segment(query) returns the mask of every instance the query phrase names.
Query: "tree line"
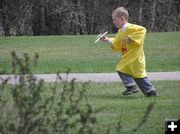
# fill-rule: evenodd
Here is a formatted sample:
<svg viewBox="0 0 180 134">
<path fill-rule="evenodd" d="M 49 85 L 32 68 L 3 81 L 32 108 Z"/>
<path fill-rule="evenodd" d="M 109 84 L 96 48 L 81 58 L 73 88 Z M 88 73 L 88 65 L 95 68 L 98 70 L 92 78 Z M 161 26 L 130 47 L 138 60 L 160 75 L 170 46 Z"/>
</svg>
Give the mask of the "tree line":
<svg viewBox="0 0 180 134">
<path fill-rule="evenodd" d="M 16 35 L 61 35 L 70 34 L 74 35 L 81 34 L 96 34 L 103 31 L 108 30 L 111 34 L 117 30 L 112 24 L 111 14 L 114 9 L 120 6 L 123 6 L 128 9 L 130 15 L 129 22 L 134 23 L 145 26 L 149 32 L 180 31 L 180 1 L 178 0 L 120 0 L 1 0 L 0 5 L 0 34 L 5 36 Z"/>
</svg>

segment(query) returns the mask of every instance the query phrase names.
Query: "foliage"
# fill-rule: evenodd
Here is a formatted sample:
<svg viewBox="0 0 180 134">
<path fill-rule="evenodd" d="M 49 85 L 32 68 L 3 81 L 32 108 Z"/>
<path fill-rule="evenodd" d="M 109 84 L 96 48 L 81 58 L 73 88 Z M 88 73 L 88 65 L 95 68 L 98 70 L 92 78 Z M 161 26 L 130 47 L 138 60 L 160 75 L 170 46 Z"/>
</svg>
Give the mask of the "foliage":
<svg viewBox="0 0 180 134">
<path fill-rule="evenodd" d="M 20 74 L 14 77 L 19 81 L 14 85 L 7 85 L 8 79 L 2 80 L 0 87 L 0 105 L 1 109 L 0 110 L 2 114 L 0 116 L 1 120 L 0 124 L 0 129 L 2 134 L 7 133 L 16 133 L 20 134 L 37 133 L 68 133 L 72 128 L 76 128 L 77 133 L 89 133 L 92 131 L 92 127 L 96 122 L 96 118 L 92 116 L 93 111 L 91 106 L 88 102 L 88 100 L 85 95 L 85 91 L 86 83 L 83 84 L 83 89 L 77 93 L 74 88 L 74 84 L 75 80 L 72 80 L 69 84 L 65 81 L 62 89 L 57 89 L 57 83 L 51 88 L 49 96 L 44 98 L 43 94 L 44 84 L 43 80 L 38 80 L 31 72 L 29 64 L 29 57 L 25 53 L 23 58 L 18 58 L 15 52 L 12 52 L 13 61 L 12 59 L 13 73 L 19 70 Z M 8 98 L 3 97 L 7 89 L 11 91 Z M 11 100 L 11 107 L 8 108 L 8 104 L 6 102 L 6 98 Z M 36 53 L 34 62 L 35 64 L 38 56 Z M 13 115 L 9 117 L 8 113 Z M 57 75 L 60 80 L 62 78 Z"/>
</svg>

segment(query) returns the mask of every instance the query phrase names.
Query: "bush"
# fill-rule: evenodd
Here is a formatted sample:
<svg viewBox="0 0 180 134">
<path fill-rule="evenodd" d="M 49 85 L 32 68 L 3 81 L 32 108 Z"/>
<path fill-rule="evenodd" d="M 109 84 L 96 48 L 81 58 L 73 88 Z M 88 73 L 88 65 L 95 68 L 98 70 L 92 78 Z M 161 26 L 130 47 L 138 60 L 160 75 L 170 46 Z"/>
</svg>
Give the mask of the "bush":
<svg viewBox="0 0 180 134">
<path fill-rule="evenodd" d="M 38 133 L 47 134 L 84 134 L 100 133 L 101 128 L 98 124 L 95 114 L 96 113 L 93 109 L 88 100 L 86 89 L 88 83 L 81 83 L 81 89 L 75 89 L 75 78 L 69 82 L 67 81 L 68 77 L 69 71 L 67 71 L 67 79 L 63 82 L 58 72 L 57 75 L 57 81 L 52 84 L 45 84 L 42 79 L 37 79 L 33 74 L 31 69 L 32 67 L 30 63 L 34 66 L 37 66 L 38 55 L 36 53 L 32 62 L 26 53 L 22 58 L 19 58 L 15 52 L 12 52 L 12 73 L 14 74 L 13 79 L 17 79 L 17 82 L 13 84 L 8 84 L 9 78 L 5 79 L 1 78 L 0 85 L 0 134 L 34 134 Z M 136 132 L 147 120 L 149 114 L 153 108 L 154 104 L 150 104 L 142 120 L 138 125 L 132 132 Z M 121 129 L 121 121 L 120 121 L 107 128 L 107 134 L 111 133 L 112 128 L 119 134 Z"/>
<path fill-rule="evenodd" d="M 82 90 L 75 90 L 75 78 L 70 83 L 66 81 L 62 82 L 62 87 L 57 83 L 53 84 L 53 85 L 49 90 L 45 88 L 45 84 L 43 80 L 38 80 L 33 74 L 31 70 L 30 63 L 30 59 L 27 54 L 24 54 L 23 58 L 19 58 L 15 52 L 12 52 L 12 71 L 14 75 L 15 73 L 14 79 L 18 79 L 17 83 L 13 85 L 7 85 L 9 79 L 1 79 L 0 92 L 0 114 L 0 129 L 0 133 L 4 134 L 9 133 L 25 134 L 32 133 L 72 133 L 92 133 L 92 126 L 96 123 L 96 119 L 93 115 L 93 111 L 91 106 L 88 101 L 85 90 L 87 83 L 82 83 Z M 34 60 L 34 65 L 37 65 L 38 54 L 36 54 Z M 61 78 L 58 73 L 56 77 L 60 80 Z M 48 95 L 45 95 L 45 92 L 48 92 Z"/>
</svg>

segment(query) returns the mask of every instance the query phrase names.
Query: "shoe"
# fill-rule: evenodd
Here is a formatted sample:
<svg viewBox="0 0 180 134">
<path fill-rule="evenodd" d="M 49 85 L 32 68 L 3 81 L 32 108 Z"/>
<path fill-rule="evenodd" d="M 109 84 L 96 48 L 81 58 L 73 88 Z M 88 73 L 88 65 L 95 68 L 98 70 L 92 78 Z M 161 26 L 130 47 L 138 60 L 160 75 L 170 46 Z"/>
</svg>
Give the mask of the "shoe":
<svg viewBox="0 0 180 134">
<path fill-rule="evenodd" d="M 130 94 L 139 92 L 138 86 L 136 85 L 132 85 L 134 86 L 128 87 L 127 88 L 123 93 L 123 95 L 130 95 Z"/>
<path fill-rule="evenodd" d="M 151 90 L 150 92 L 146 94 L 146 97 L 157 96 L 159 96 L 158 92 L 155 90 Z"/>
</svg>

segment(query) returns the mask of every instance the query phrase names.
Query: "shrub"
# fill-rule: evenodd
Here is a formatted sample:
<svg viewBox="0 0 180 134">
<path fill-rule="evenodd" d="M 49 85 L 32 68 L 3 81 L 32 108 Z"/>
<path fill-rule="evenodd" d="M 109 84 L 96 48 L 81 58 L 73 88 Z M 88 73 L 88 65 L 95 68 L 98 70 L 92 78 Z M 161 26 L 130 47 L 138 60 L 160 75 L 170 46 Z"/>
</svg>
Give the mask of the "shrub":
<svg viewBox="0 0 180 134">
<path fill-rule="evenodd" d="M 75 78 L 69 82 L 67 81 L 68 77 L 69 71 L 67 71 L 67 79 L 63 82 L 58 72 L 57 75 L 57 80 L 55 83 L 47 85 L 42 79 L 38 79 L 37 77 L 33 75 L 32 70 L 31 71 L 32 66 L 37 66 L 38 54 L 35 54 L 33 61 L 30 61 L 28 54 L 24 54 L 22 58 L 19 58 L 16 53 L 17 52 L 12 52 L 12 73 L 14 74 L 13 79 L 17 79 L 17 82 L 13 84 L 8 84 L 10 77 L 6 79 L 0 78 L 0 134 L 36 134 L 34 133 L 43 134 L 81 134 L 85 134 L 100 133 L 101 129 L 101 126 L 99 126 L 96 117 L 96 113 L 93 109 L 88 100 L 88 96 L 86 90 L 88 83 L 81 83 L 81 89 L 75 89 Z M 149 115 L 153 108 L 154 104 L 150 104 L 147 108 L 147 110 L 142 120 L 138 125 L 132 132 L 136 133 L 139 128 L 146 122 Z M 122 128 L 121 129 L 121 120 L 107 128 L 107 134 L 111 133 L 112 128 L 119 134 Z"/>
<path fill-rule="evenodd" d="M 7 84 L 9 79 L 1 79 L 0 92 L 0 113 L 2 113 L 0 116 L 0 133 L 4 134 L 9 133 L 25 134 L 32 133 L 68 133 L 72 131 L 72 130 L 77 133 L 92 133 L 92 126 L 96 123 L 96 119 L 93 115 L 93 111 L 91 106 L 85 94 L 85 90 L 87 83 L 82 83 L 82 90 L 75 90 L 75 78 L 70 83 L 66 81 L 62 82 L 62 87 L 57 83 L 53 84 L 49 91 L 46 87 L 45 89 L 45 84 L 42 79 L 38 80 L 33 74 L 30 65 L 30 57 L 26 54 L 20 59 L 15 52 L 12 52 L 12 73 L 16 75 L 12 76 L 19 81 L 13 85 Z M 34 65 L 37 65 L 38 54 L 35 54 L 34 61 Z M 58 80 L 62 79 L 61 78 L 58 73 L 57 75 Z M 45 95 L 45 92 L 48 92 L 48 95 Z"/>
</svg>

